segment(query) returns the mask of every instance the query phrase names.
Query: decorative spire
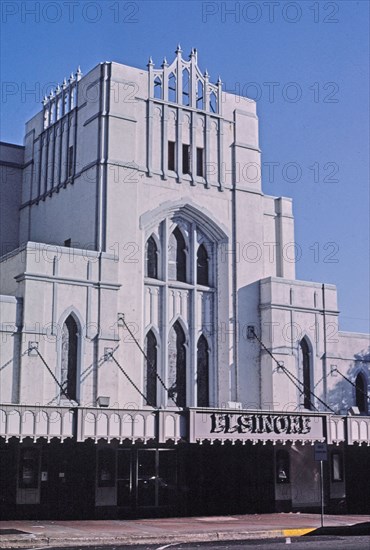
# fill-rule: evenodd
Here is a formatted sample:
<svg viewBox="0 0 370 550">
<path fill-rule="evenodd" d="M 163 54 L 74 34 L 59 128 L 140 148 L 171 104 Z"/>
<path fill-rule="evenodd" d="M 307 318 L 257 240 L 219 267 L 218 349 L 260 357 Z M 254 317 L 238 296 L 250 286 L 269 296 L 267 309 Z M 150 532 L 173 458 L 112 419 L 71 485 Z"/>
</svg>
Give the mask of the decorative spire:
<svg viewBox="0 0 370 550">
<path fill-rule="evenodd" d="M 209 74 L 207 68 L 204 73 L 204 77 L 207 78 L 209 78 Z"/>
<path fill-rule="evenodd" d="M 222 83 L 220 75 L 218 77 L 217 84 L 218 86 L 222 85 Z"/>
<path fill-rule="evenodd" d="M 42 102 L 44 106 L 48 103 L 48 99 L 46 95 L 45 94 L 43 101 Z"/>
<path fill-rule="evenodd" d="M 194 58 L 196 63 L 197 63 L 197 50 L 196 48 L 192 48 L 189 58 L 190 59 Z"/>
<path fill-rule="evenodd" d="M 66 77 L 64 77 L 63 84 L 62 83 L 62 87 L 64 90 L 67 86 L 67 82 Z"/>
<path fill-rule="evenodd" d="M 58 84 L 55 91 L 56 94 L 60 94 L 61 90 L 60 84 L 58 82 Z"/>
<path fill-rule="evenodd" d="M 181 55 L 182 51 L 180 44 L 178 44 L 177 47 L 176 52 L 175 50 L 176 55 Z"/>
<path fill-rule="evenodd" d="M 53 99 L 54 95 L 53 90 L 51 90 L 49 95 L 49 99 Z"/>
<path fill-rule="evenodd" d="M 76 78 L 78 82 L 80 80 L 82 76 L 82 72 L 80 66 L 78 66 L 76 74 Z"/>
<path fill-rule="evenodd" d="M 152 61 L 152 56 L 150 56 L 148 62 L 147 66 L 149 67 L 150 66 L 154 66 L 153 59 Z"/>
<path fill-rule="evenodd" d="M 166 57 L 164 57 L 162 64 L 162 68 L 167 67 L 168 65 L 168 63 Z"/>
<path fill-rule="evenodd" d="M 69 79 L 69 83 L 73 82 L 75 79 L 73 72 L 72 72 Z"/>
</svg>

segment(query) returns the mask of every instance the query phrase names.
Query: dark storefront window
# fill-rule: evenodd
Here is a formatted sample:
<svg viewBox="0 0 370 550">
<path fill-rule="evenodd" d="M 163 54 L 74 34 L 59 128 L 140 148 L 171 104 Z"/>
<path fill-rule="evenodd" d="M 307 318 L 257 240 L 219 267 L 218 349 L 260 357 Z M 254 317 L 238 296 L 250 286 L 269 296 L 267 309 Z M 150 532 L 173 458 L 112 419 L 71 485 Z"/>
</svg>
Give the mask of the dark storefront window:
<svg viewBox="0 0 370 550">
<path fill-rule="evenodd" d="M 27 449 L 25 448 L 20 450 L 19 473 L 19 477 L 18 484 L 19 488 L 37 488 L 39 484 L 39 471 L 40 455 L 38 449 Z"/>
<path fill-rule="evenodd" d="M 115 486 L 116 481 L 115 468 L 115 457 L 116 459 L 115 451 L 111 449 L 103 449 L 98 452 L 98 487 L 111 487 Z"/>
<path fill-rule="evenodd" d="M 331 458 L 331 475 L 332 481 L 343 481 L 344 477 L 343 472 L 343 458 L 341 453 L 332 453 Z"/>
<path fill-rule="evenodd" d="M 283 450 L 279 450 L 276 454 L 276 483 L 290 483 L 290 472 L 289 455 L 288 451 Z"/>
</svg>

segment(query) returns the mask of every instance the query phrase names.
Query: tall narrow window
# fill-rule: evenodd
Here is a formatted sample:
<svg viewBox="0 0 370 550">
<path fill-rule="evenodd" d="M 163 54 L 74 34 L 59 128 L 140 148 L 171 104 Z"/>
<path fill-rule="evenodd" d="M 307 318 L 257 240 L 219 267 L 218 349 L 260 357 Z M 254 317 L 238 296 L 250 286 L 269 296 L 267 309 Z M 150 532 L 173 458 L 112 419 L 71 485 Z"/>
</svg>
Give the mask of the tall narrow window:
<svg viewBox="0 0 370 550">
<path fill-rule="evenodd" d="M 311 377 L 310 360 L 310 356 L 309 347 L 305 338 L 300 343 L 301 352 L 302 356 L 303 384 L 303 389 L 304 407 L 310 410 L 312 409 L 311 390 Z"/>
<path fill-rule="evenodd" d="M 197 89 L 197 93 L 196 108 L 199 109 L 204 109 L 204 102 L 203 98 L 204 94 L 204 89 L 203 84 L 201 80 L 198 80 Z"/>
<path fill-rule="evenodd" d="M 157 76 L 154 81 L 154 97 L 158 99 L 162 99 L 162 81 L 160 77 L 158 76 Z"/>
<path fill-rule="evenodd" d="M 184 69 L 182 73 L 182 87 L 183 85 L 182 94 L 182 104 L 186 106 L 189 106 L 190 102 L 189 85 L 190 78 L 188 69 Z"/>
<path fill-rule="evenodd" d="M 73 167 L 74 161 L 73 157 L 74 153 L 74 149 L 73 146 L 70 146 L 68 150 L 68 177 L 72 177 L 73 173 Z"/>
<path fill-rule="evenodd" d="M 168 273 L 169 279 L 184 282 L 186 282 L 186 247 L 184 238 L 180 230 L 177 226 L 176 228 L 170 236 L 169 243 L 168 258 L 169 256 Z"/>
<path fill-rule="evenodd" d="M 336 482 L 337 481 L 343 481 L 344 478 L 343 459 L 342 453 L 337 452 L 333 452 L 331 455 L 331 475 L 332 481 Z"/>
<path fill-rule="evenodd" d="M 176 102 L 176 78 L 173 72 L 169 75 L 168 84 L 168 100 L 171 102 Z"/>
<path fill-rule="evenodd" d="M 196 159 L 197 160 L 196 169 L 197 176 L 203 177 L 204 175 L 204 167 L 203 152 L 203 148 L 197 148 L 196 151 L 197 156 Z"/>
<path fill-rule="evenodd" d="M 190 146 L 186 144 L 183 144 L 182 149 L 182 170 L 183 174 L 190 174 Z"/>
<path fill-rule="evenodd" d="M 185 343 L 186 341 L 185 334 L 178 320 L 173 326 L 170 332 L 168 346 L 169 353 L 168 370 L 168 395 L 170 403 L 182 407 L 186 407 L 186 352 Z"/>
<path fill-rule="evenodd" d="M 46 109 L 44 111 L 44 129 L 46 129 L 48 127 L 49 123 L 49 111 L 50 110 Z"/>
<path fill-rule="evenodd" d="M 75 102 L 76 90 L 74 86 L 71 90 L 70 100 L 71 102 L 71 106 L 70 106 L 72 110 L 75 106 Z"/>
<path fill-rule="evenodd" d="M 217 101 L 216 94 L 213 92 L 211 92 L 209 101 L 210 109 L 211 112 L 216 113 L 217 111 Z"/>
<path fill-rule="evenodd" d="M 68 113 L 69 109 L 69 96 L 68 92 L 65 92 L 64 95 L 64 114 Z"/>
<path fill-rule="evenodd" d="M 50 112 L 50 123 L 53 124 L 56 120 L 56 109 L 54 101 L 51 105 Z"/>
<path fill-rule="evenodd" d="M 171 141 L 169 141 L 168 144 L 168 170 L 174 171 L 176 170 L 175 155 L 175 142 Z"/>
<path fill-rule="evenodd" d="M 150 405 L 157 406 L 157 375 L 156 377 L 157 369 L 157 343 L 156 338 L 153 332 L 149 331 L 146 338 L 145 345 L 145 351 L 147 359 L 146 361 L 145 378 L 145 393 L 147 400 Z"/>
<path fill-rule="evenodd" d="M 75 400 L 77 399 L 77 367 L 78 345 L 78 329 L 77 324 L 72 315 L 70 315 L 63 324 L 62 333 L 62 345 L 61 368 L 61 384 L 66 394 L 70 399 Z"/>
<path fill-rule="evenodd" d="M 209 350 L 207 341 L 203 334 L 201 335 L 198 341 L 197 346 L 197 407 L 209 407 Z"/>
<path fill-rule="evenodd" d="M 145 273 L 146 277 L 149 277 L 154 279 L 158 279 L 158 249 L 155 240 L 152 236 L 147 240 L 146 247 L 146 268 Z"/>
<path fill-rule="evenodd" d="M 57 100 L 57 120 L 59 120 L 62 114 L 62 100 L 60 96 Z"/>
<path fill-rule="evenodd" d="M 355 385 L 355 389 L 356 405 L 361 413 L 367 413 L 368 408 L 367 403 L 367 390 L 364 377 L 362 373 L 359 373 L 356 378 Z"/>
<path fill-rule="evenodd" d="M 201 285 L 209 286 L 209 277 L 208 256 L 207 251 L 203 243 L 198 247 L 197 256 L 197 283 Z"/>
</svg>

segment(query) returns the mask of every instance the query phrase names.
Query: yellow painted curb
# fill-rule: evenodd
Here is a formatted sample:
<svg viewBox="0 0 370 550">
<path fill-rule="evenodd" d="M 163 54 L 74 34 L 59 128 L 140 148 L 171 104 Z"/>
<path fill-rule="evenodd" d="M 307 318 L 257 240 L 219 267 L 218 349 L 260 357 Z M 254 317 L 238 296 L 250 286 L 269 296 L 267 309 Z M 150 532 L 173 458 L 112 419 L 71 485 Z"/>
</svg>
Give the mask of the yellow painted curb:
<svg viewBox="0 0 370 550">
<path fill-rule="evenodd" d="M 286 529 L 281 532 L 283 532 L 283 536 L 301 536 L 316 530 L 316 528 L 303 528 L 299 529 Z"/>
</svg>

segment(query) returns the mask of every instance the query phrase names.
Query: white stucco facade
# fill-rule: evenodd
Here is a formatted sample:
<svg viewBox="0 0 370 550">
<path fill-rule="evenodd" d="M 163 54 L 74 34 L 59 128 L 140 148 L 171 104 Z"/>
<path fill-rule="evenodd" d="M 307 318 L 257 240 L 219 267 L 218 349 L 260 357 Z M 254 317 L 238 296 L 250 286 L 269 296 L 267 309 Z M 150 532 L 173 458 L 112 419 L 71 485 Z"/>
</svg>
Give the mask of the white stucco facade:
<svg viewBox="0 0 370 550">
<path fill-rule="evenodd" d="M 1 239 L 1 390 L 4 439 L 30 437 L 106 441 L 186 441 L 187 409 L 197 409 L 316 415 L 325 426 L 308 440 L 340 444 L 370 444 L 368 406 L 370 352 L 368 335 L 339 332 L 336 288 L 332 285 L 300 281 L 295 279 L 293 210 L 291 198 L 263 195 L 260 177 L 261 156 L 255 101 L 223 92 L 221 81 L 211 85 L 208 75 L 200 72 L 195 49 L 186 62 L 179 47 L 172 63 L 156 68 L 150 60 L 147 71 L 111 62 L 101 63 L 83 77 L 80 70 L 45 100 L 42 110 L 26 124 L 24 150 L 3 145 L 1 163 L 8 177 L 2 191 L 7 209 Z M 276 485 L 275 500 L 290 500 L 295 507 L 317 505 L 315 488 L 310 492 L 313 459 L 307 450 L 292 455 L 292 479 L 300 469 L 300 460 L 311 465 L 305 479 L 293 481 L 289 489 Z M 77 328 L 74 352 L 76 357 L 74 390 L 60 391 L 66 388 L 72 342 L 65 344 L 65 323 L 70 317 Z M 149 332 L 154 340 L 156 378 L 148 400 L 150 370 L 148 366 Z M 113 505 L 115 492 L 99 488 L 97 502 Z M 50 420 L 53 409 L 58 418 L 53 430 L 37 418 L 42 410 Z M 64 418 L 71 406 L 77 419 L 77 433 Z M 285 431 L 273 444 L 283 445 L 290 440 Z M 332 489 L 343 499 L 344 481 Z M 193 444 L 213 437 L 198 436 L 195 428 Z M 353 427 L 355 407 L 360 407 L 357 425 Z M 123 416 L 129 414 L 134 424 L 123 424 Z M 103 396 L 109 404 L 108 409 L 99 408 Z M 200 360 L 200 341 L 207 359 Z M 28 409 L 33 421 L 23 418 Z M 150 261 L 149 240 L 154 255 Z M 300 437 L 297 449 L 306 442 Z"/>
</svg>

